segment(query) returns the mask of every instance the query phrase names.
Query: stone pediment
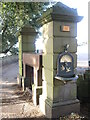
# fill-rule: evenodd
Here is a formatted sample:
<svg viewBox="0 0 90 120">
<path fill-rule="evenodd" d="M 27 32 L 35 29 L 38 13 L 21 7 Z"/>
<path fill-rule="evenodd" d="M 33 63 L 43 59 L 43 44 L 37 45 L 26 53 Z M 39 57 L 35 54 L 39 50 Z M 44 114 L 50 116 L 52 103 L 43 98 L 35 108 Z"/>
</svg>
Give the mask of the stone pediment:
<svg viewBox="0 0 90 120">
<path fill-rule="evenodd" d="M 24 34 L 29 35 L 36 35 L 38 32 L 31 26 L 29 25 L 31 24 L 26 24 L 28 25 L 25 25 L 22 29 L 20 33 L 23 35 L 26 35 Z"/>
<path fill-rule="evenodd" d="M 77 16 L 78 15 L 77 10 L 78 9 L 71 8 L 60 2 L 58 2 L 52 7 L 53 11 L 54 14 L 66 15 L 70 15 Z"/>
<path fill-rule="evenodd" d="M 42 25 L 51 21 L 59 21 L 63 22 L 61 21 L 66 22 L 80 22 L 81 21 L 83 17 L 82 16 L 78 16 L 77 9 L 71 8 L 67 6 L 60 2 L 57 2 L 57 3 L 50 8 L 49 8 L 45 11 L 43 13 L 42 17 L 37 20 L 38 21 L 38 25 L 39 23 L 42 27 Z"/>
</svg>

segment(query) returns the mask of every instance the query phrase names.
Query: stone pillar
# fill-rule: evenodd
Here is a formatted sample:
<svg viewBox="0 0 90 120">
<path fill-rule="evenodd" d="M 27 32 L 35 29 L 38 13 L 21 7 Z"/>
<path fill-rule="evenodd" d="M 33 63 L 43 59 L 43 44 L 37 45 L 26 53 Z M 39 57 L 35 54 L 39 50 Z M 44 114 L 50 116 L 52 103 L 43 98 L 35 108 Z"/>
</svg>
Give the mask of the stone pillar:
<svg viewBox="0 0 90 120">
<path fill-rule="evenodd" d="M 41 72 L 42 67 L 42 65 L 38 70 L 35 66 L 34 69 L 34 84 L 32 85 L 32 89 L 33 97 L 32 97 L 34 105 L 37 106 L 39 103 L 39 97 L 42 93 L 42 74 L 41 76 L 42 70 Z"/>
<path fill-rule="evenodd" d="M 26 27 L 23 27 L 20 33 L 20 36 L 18 37 L 19 45 L 19 73 L 18 80 L 21 87 L 22 82 L 21 84 L 22 79 L 21 81 L 21 79 L 23 75 L 23 62 L 22 61 L 23 57 L 23 53 L 26 52 L 35 52 L 35 38 L 37 34 L 37 33 L 34 28 L 28 25 L 24 26 Z"/>
<path fill-rule="evenodd" d="M 78 112 L 80 111 L 80 107 L 79 100 L 77 100 L 77 89 L 76 82 L 70 81 L 72 82 L 67 82 L 65 85 L 62 81 L 55 79 L 55 78 L 57 71 L 57 63 L 58 55 L 62 52 L 64 51 L 64 46 L 67 44 L 71 45 L 70 46 L 68 50 L 73 55 L 74 59 L 74 69 L 76 69 L 77 65 L 77 54 L 76 56 L 77 48 L 77 38 L 76 40 L 77 34 L 77 22 L 79 22 L 82 18 L 77 15 L 77 11 L 68 7 L 61 3 L 57 3 L 57 4 L 53 6 L 50 10 L 46 11 L 45 15 L 42 16 L 44 16 L 42 20 L 40 21 L 43 28 L 43 36 L 44 42 L 45 48 L 44 46 L 43 64 L 43 68 L 42 72 L 43 76 L 43 87 L 42 94 L 40 97 L 40 108 L 43 113 L 49 118 L 57 118 L 61 116 L 66 115 L 72 112 Z"/>
</svg>

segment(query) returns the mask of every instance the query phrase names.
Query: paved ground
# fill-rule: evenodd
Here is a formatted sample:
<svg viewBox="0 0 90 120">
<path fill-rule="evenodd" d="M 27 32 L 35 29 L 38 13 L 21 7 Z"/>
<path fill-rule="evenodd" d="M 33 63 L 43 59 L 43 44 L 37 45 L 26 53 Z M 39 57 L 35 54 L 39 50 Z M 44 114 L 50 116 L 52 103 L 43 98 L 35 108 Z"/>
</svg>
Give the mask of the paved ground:
<svg viewBox="0 0 90 120">
<path fill-rule="evenodd" d="M 33 104 L 32 101 L 31 97 L 32 98 L 31 94 L 27 94 L 30 92 L 27 91 L 23 93 L 21 89 L 17 86 L 17 82 L 16 78 L 17 80 L 18 68 L 18 63 L 13 63 L 13 64 L 5 66 L 3 66 L 2 71 L 2 80 L 0 82 L 0 109 L 2 109 L 2 113 L 1 111 L 0 114 L 1 118 L 28 118 L 43 117 L 43 115 L 40 111 L 39 107 L 37 106 L 36 108 Z"/>
</svg>

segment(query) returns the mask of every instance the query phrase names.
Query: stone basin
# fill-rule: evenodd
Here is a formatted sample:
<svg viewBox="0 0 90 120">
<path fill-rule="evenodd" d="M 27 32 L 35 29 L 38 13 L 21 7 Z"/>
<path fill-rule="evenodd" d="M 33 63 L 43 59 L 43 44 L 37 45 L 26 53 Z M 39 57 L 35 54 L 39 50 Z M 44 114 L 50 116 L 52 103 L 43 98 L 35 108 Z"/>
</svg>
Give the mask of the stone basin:
<svg viewBox="0 0 90 120">
<path fill-rule="evenodd" d="M 79 78 L 78 77 L 76 74 L 74 77 L 70 77 L 64 78 L 66 77 L 55 76 L 55 79 L 65 82 L 71 81 L 75 81 Z"/>
</svg>

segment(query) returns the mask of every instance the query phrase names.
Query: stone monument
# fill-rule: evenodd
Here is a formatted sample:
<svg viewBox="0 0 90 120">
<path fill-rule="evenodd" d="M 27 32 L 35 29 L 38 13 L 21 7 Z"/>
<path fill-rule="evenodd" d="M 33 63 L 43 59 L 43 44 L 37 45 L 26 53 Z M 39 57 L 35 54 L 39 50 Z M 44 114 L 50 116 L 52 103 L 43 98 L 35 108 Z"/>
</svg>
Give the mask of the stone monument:
<svg viewBox="0 0 90 120">
<path fill-rule="evenodd" d="M 44 49 L 44 53 L 42 57 L 42 65 L 43 63 L 42 76 L 43 81 L 42 90 L 42 95 L 40 95 L 39 102 L 41 111 L 49 118 L 57 118 L 61 116 L 66 115 L 72 112 L 77 112 L 77 114 L 80 110 L 80 104 L 78 99 L 77 98 L 77 87 L 76 83 L 77 77 L 75 74 L 75 72 L 77 65 L 77 54 L 76 56 L 77 48 L 77 38 L 76 40 L 77 34 L 77 22 L 80 22 L 82 19 L 82 17 L 77 15 L 77 10 L 69 7 L 65 5 L 60 2 L 58 2 L 52 7 L 47 10 L 39 20 L 38 20 L 40 25 L 43 27 L 43 31 Z M 65 46 L 67 46 L 66 51 L 68 51 L 72 61 L 69 61 L 69 66 L 71 65 L 72 72 L 70 74 L 66 74 L 66 76 L 64 76 L 64 71 L 62 76 L 57 76 L 58 70 L 60 66 L 58 66 L 58 60 L 60 55 L 62 55 L 63 51 L 66 55 L 65 50 Z M 70 59 L 65 56 L 62 64 L 67 65 L 67 59 Z M 62 74 L 61 71 L 60 74 Z"/>
<path fill-rule="evenodd" d="M 18 84 L 22 87 L 23 91 L 27 89 L 26 88 L 30 89 L 32 94 L 32 99 L 35 106 L 38 104 L 39 104 L 39 95 L 41 94 L 42 90 L 42 55 L 38 53 L 38 54 L 35 53 L 36 49 L 35 48 L 35 43 L 36 37 L 38 32 L 34 31 L 36 30 L 28 24 L 29 25 L 25 25 L 22 29 L 20 33 L 20 35 L 18 39 L 19 41 L 19 76 L 17 77 L 18 81 Z"/>
</svg>

